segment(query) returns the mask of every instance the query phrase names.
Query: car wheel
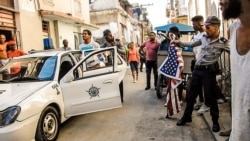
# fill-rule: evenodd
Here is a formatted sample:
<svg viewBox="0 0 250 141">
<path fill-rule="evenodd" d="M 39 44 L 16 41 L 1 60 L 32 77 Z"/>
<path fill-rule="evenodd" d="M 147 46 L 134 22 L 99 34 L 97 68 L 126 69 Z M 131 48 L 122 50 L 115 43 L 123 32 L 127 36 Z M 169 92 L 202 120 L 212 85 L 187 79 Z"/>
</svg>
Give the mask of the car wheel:
<svg viewBox="0 0 250 141">
<path fill-rule="evenodd" d="M 124 94 L 123 85 L 123 79 L 119 84 L 120 95 L 121 97 L 121 101 L 123 104 L 123 92 Z"/>
<path fill-rule="evenodd" d="M 36 137 L 35 135 L 36 141 L 55 141 L 57 139 L 59 132 L 60 124 L 59 119 L 59 115 L 57 111 L 54 107 L 48 106 L 42 113 L 38 122 L 38 124 L 36 132 Z"/>
</svg>

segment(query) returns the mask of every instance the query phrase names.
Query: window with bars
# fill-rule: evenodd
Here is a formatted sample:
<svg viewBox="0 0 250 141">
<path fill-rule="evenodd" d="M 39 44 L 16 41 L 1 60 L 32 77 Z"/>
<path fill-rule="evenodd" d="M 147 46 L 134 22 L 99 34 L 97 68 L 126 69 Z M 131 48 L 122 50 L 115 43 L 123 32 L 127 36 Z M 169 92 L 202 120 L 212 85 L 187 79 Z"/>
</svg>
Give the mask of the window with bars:
<svg viewBox="0 0 250 141">
<path fill-rule="evenodd" d="M 48 33 L 49 33 L 49 22 L 47 21 L 42 21 L 42 28 L 43 32 Z"/>
</svg>

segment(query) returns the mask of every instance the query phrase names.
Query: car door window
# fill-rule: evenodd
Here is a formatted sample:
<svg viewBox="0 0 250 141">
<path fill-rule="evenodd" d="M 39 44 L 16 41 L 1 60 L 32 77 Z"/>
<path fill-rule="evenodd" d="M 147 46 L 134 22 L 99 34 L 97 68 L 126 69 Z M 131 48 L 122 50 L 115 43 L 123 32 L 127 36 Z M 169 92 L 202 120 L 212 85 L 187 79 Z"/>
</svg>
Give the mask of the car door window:
<svg viewBox="0 0 250 141">
<path fill-rule="evenodd" d="M 114 71 L 114 61 L 112 56 L 114 56 L 114 54 L 113 50 L 108 50 L 110 51 L 103 51 L 97 52 L 88 57 L 85 61 L 84 61 L 75 69 L 74 73 L 79 71 L 75 71 L 80 69 L 83 75 L 78 77 L 78 78 L 75 79 L 87 77 L 92 77 L 97 75 L 101 75 L 106 73 L 110 73 Z"/>
<path fill-rule="evenodd" d="M 120 56 L 117 56 L 118 60 L 117 58 L 118 62 L 117 60 L 118 65 L 122 65 L 123 63 Z"/>
<path fill-rule="evenodd" d="M 59 76 L 59 80 L 69 71 L 70 71 L 75 64 L 72 58 L 69 54 L 62 56 L 60 64 Z"/>
<path fill-rule="evenodd" d="M 72 54 L 75 58 L 78 63 L 82 58 L 82 52 L 80 51 L 73 51 L 71 52 Z"/>
</svg>

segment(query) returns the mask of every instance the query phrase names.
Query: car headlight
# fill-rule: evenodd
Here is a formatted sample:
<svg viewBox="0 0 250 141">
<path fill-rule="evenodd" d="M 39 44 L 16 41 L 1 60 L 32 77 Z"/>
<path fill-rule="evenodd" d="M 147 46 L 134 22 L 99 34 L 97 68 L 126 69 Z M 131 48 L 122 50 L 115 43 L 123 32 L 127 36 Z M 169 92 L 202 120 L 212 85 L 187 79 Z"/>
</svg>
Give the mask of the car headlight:
<svg viewBox="0 0 250 141">
<path fill-rule="evenodd" d="M 2 111 L 0 111 L 0 126 L 6 126 L 13 123 L 15 121 L 19 114 L 21 110 L 22 109 L 18 106 L 12 106 L 14 107 L 10 107 Z"/>
</svg>

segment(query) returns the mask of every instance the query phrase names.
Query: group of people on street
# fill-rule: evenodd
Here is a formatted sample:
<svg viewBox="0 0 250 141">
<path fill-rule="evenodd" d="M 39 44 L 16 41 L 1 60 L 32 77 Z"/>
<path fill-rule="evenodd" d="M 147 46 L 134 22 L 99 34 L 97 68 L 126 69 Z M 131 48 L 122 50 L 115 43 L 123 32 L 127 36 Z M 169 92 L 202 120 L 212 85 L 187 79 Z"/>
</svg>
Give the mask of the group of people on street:
<svg viewBox="0 0 250 141">
<path fill-rule="evenodd" d="M 184 113 L 181 119 L 177 121 L 177 126 L 182 126 L 189 122 L 192 122 L 192 112 L 194 108 L 201 107 L 201 103 L 202 103 L 209 107 L 213 125 L 211 130 L 214 132 L 220 131 L 218 100 L 218 88 L 216 80 L 216 75 L 219 71 L 218 59 L 223 51 L 230 52 L 232 92 L 232 125 L 230 137 L 226 140 L 233 141 L 246 141 L 250 139 L 250 134 L 248 133 L 250 130 L 250 96 L 249 92 L 250 76 L 247 72 L 250 68 L 250 40 L 248 36 L 250 33 L 250 18 L 249 14 L 250 4 L 250 0 L 220 0 L 220 4 L 224 20 L 235 19 L 239 19 L 231 25 L 229 29 L 230 41 L 230 49 L 227 45 L 227 40 L 220 37 L 220 30 L 221 20 L 215 16 L 208 16 L 204 24 L 202 16 L 196 16 L 192 18 L 193 27 L 198 33 L 192 42 L 185 42 L 178 40 L 172 41 L 179 46 L 197 47 L 199 51 L 195 51 L 196 58 L 193 62 L 192 75 L 190 84 L 190 88 L 186 96 L 186 102 L 187 102 Z M 196 100 L 199 95 L 199 99 L 197 102 Z"/>
<path fill-rule="evenodd" d="M 206 20 L 204 25 L 206 29 L 206 34 L 196 41 L 192 42 L 173 41 L 180 46 L 190 46 L 188 47 L 200 46 L 199 48 L 201 49 L 199 53 L 197 53 L 197 58 L 195 62 L 194 70 L 193 70 L 190 84 L 190 88 L 186 97 L 187 102 L 183 117 L 177 122 L 177 125 L 180 126 L 184 125 L 188 122 L 192 122 L 192 117 L 191 117 L 195 102 L 196 99 L 199 93 L 201 93 L 200 89 L 202 87 L 204 94 L 205 101 L 209 105 L 210 109 L 210 114 L 212 117 L 213 124 L 212 129 L 215 133 L 216 132 L 220 131 L 220 126 L 218 121 L 219 117 L 219 110 L 217 102 L 216 87 L 216 75 L 219 70 L 218 61 L 222 51 L 229 51 L 224 41 L 220 39 L 220 34 L 219 30 L 221 22 L 216 16 L 209 16 Z"/>
<path fill-rule="evenodd" d="M 222 12 L 223 18 L 227 20 L 232 19 L 238 19 L 238 21 L 232 24 L 229 30 L 231 47 L 229 48 L 225 39 L 220 37 L 220 32 L 221 20 L 215 16 L 208 16 L 205 22 L 202 16 L 198 15 L 191 19 L 194 29 L 197 33 L 192 42 L 184 42 L 180 40 L 178 28 L 172 28 L 171 33 L 178 37 L 168 43 L 173 43 L 180 47 L 194 47 L 195 59 L 192 63 L 192 75 L 189 89 L 186 95 L 186 105 L 183 116 L 176 123 L 177 126 L 182 126 L 192 121 L 192 113 L 194 109 L 200 109 L 201 113 L 210 109 L 210 113 L 212 122 L 212 131 L 216 132 L 220 131 L 218 100 L 219 94 L 216 79 L 219 69 L 218 61 L 220 56 L 223 51 L 230 52 L 232 92 L 232 128 L 229 140 L 232 141 L 248 141 L 250 138 L 249 130 L 250 132 L 250 76 L 248 72 L 250 69 L 250 38 L 248 37 L 250 34 L 250 0 L 220 0 L 220 4 Z M 143 73 L 143 63 L 145 63 L 146 69 L 146 85 L 145 90 L 149 90 L 151 87 L 151 73 L 153 70 L 154 82 L 154 88 L 157 89 L 158 70 L 157 61 L 157 53 L 161 43 L 156 38 L 156 32 L 149 32 L 149 39 L 140 45 L 138 50 L 137 45 L 133 42 L 128 43 L 128 50 L 122 45 L 119 39 L 114 38 L 111 31 L 107 29 L 103 31 L 103 36 L 105 40 L 104 44 L 100 45 L 93 39 L 91 31 L 87 30 L 82 30 L 82 36 L 83 42 L 79 47 L 80 50 L 85 51 L 89 49 L 95 49 L 116 46 L 118 53 L 130 66 L 132 77 L 134 84 L 138 79 L 138 68 Z M 20 50 L 16 49 L 16 42 L 12 41 L 6 42 L 6 36 L 2 34 L 0 36 L 0 66 L 1 66 L 7 63 L 9 59 L 26 54 L 26 53 Z M 68 41 L 66 38 L 63 42 L 62 50 L 72 50 L 68 45 Z M 123 101 L 123 91 L 122 93 L 122 103 Z"/>
<path fill-rule="evenodd" d="M 250 33 L 250 18 L 249 14 L 250 4 L 250 0 L 220 0 L 220 4 L 224 19 L 237 19 L 239 20 L 231 25 L 229 31 L 231 47 L 228 47 L 228 40 L 220 36 L 220 32 L 221 20 L 215 16 L 208 16 L 205 22 L 201 15 L 196 16 L 191 19 L 194 29 L 197 33 L 192 42 L 183 42 L 178 38 L 171 42 L 180 47 L 194 47 L 195 59 L 191 64 L 192 75 L 189 89 L 186 96 L 186 105 L 184 113 L 181 119 L 176 122 L 177 126 L 182 126 L 189 122 L 192 122 L 192 113 L 194 109 L 199 110 L 198 113 L 203 113 L 210 110 L 210 113 L 213 125 L 212 126 L 212 131 L 216 132 L 220 131 L 218 102 L 225 99 L 217 83 L 216 76 L 220 72 L 219 63 L 219 59 L 223 51 L 230 53 L 232 84 L 232 129 L 229 140 L 232 141 L 246 141 L 250 139 L 250 134 L 248 133 L 250 130 L 250 96 L 249 92 L 250 76 L 247 72 L 250 68 L 250 40 L 248 36 Z M 157 69 L 157 53 L 160 43 L 156 39 L 156 34 L 153 32 L 149 32 L 149 40 L 143 43 L 140 49 L 145 49 L 146 71 L 146 78 L 147 78 L 145 91 L 151 88 L 151 72 L 153 69 L 154 79 L 154 86 L 156 87 L 158 78 Z"/>
</svg>

